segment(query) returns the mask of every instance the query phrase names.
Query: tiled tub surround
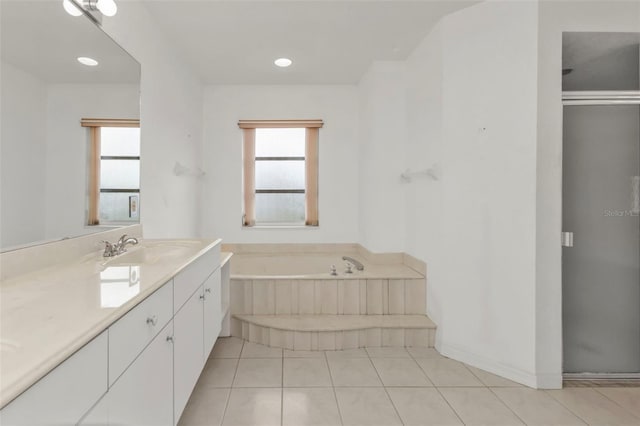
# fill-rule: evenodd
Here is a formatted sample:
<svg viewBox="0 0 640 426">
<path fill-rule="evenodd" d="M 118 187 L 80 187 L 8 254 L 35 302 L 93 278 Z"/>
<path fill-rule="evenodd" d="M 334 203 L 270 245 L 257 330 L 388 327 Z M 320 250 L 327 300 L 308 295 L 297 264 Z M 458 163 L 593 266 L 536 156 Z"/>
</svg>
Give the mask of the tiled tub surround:
<svg viewBox="0 0 640 426">
<path fill-rule="evenodd" d="M 255 343 L 295 350 L 335 350 L 386 346 L 433 347 L 435 335 L 435 326 L 426 315 L 426 281 L 418 261 L 413 261 L 412 268 L 403 263 L 405 258 L 402 254 L 374 255 L 355 245 L 341 245 L 307 246 L 303 245 L 271 247 L 267 245 L 232 245 L 222 249 L 234 251 L 231 273 L 231 334 Z M 364 271 L 356 271 L 352 274 L 345 274 L 343 255 L 354 257 L 365 265 Z M 329 266 L 336 264 L 339 276 L 333 278 L 329 273 Z"/>
<path fill-rule="evenodd" d="M 139 248 L 129 248 L 129 254 L 107 260 L 103 259 L 97 244 L 100 239 L 113 239 L 122 234 L 122 229 L 79 238 L 2 254 L 0 258 L 3 268 L 9 269 L 0 282 L 0 328 L 1 342 L 0 407 L 6 404 L 61 363 L 155 291 L 205 253 L 220 247 L 220 240 L 141 240 Z M 109 268 L 138 264 L 135 292 L 113 304 L 105 278 Z M 62 250 L 58 244 L 67 245 L 75 257 L 61 258 L 59 262 L 43 265 L 33 261 L 30 269 L 28 260 L 49 254 L 56 258 L 58 249 Z M 153 253 L 172 254 L 155 260 Z M 143 248 L 152 254 L 149 258 L 141 252 Z"/>
</svg>

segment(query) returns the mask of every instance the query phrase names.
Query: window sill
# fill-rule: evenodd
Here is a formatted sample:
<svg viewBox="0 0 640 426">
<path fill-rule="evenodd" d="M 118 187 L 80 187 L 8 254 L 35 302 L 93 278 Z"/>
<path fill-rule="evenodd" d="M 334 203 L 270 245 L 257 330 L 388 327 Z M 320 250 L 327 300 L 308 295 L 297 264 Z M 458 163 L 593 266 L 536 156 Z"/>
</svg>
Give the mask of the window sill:
<svg viewBox="0 0 640 426">
<path fill-rule="evenodd" d="M 299 230 L 303 229 L 308 230 L 318 229 L 320 226 L 309 226 L 302 224 L 300 225 L 262 225 L 246 226 L 242 226 L 242 229 L 245 230 L 260 229 L 258 230 L 273 229 L 282 230 L 284 229 Z"/>
</svg>

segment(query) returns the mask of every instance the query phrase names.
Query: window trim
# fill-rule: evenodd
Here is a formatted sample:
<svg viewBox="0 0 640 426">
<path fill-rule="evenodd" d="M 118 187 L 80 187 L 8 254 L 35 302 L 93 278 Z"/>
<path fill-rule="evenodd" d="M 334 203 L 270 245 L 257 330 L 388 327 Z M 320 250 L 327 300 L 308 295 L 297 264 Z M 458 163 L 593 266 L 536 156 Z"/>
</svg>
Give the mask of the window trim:
<svg viewBox="0 0 640 426">
<path fill-rule="evenodd" d="M 243 132 L 243 204 L 242 227 L 256 227 L 255 212 L 255 164 L 256 160 L 255 151 L 255 129 L 260 128 L 305 128 L 305 187 L 304 191 L 305 197 L 305 226 L 315 227 L 319 226 L 318 203 L 318 148 L 319 130 L 324 124 L 321 119 L 293 120 L 239 120 L 238 125 Z"/>
<path fill-rule="evenodd" d="M 81 126 L 89 128 L 89 152 L 88 201 L 87 226 L 94 226 L 101 225 L 99 218 L 100 183 L 101 155 L 101 144 L 100 129 L 103 127 L 126 127 L 131 128 L 135 127 L 140 128 L 140 119 L 110 119 L 88 118 L 81 118 Z M 126 192 L 136 192 L 131 189 Z M 140 192 L 138 188 L 137 192 Z"/>
</svg>

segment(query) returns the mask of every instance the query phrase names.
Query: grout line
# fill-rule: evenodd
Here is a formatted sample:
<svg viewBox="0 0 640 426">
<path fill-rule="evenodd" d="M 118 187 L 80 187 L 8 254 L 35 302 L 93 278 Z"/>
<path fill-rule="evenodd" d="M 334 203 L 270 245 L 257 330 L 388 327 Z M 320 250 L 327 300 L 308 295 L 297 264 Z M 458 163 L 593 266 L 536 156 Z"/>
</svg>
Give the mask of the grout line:
<svg viewBox="0 0 640 426">
<path fill-rule="evenodd" d="M 632 417 L 636 418 L 640 418 L 639 417 L 635 415 L 636 414 L 630 411 L 625 407 L 620 404 L 615 400 L 607 395 L 601 392 L 598 387 L 591 387 L 591 389 L 592 389 L 605 398 L 609 400 L 621 408 L 627 413 L 629 413 Z M 626 388 L 621 388 L 624 389 Z M 633 388 L 628 388 L 631 389 Z"/>
<path fill-rule="evenodd" d="M 225 419 L 229 404 L 231 395 L 232 391 L 233 392 L 235 380 L 237 375 L 237 370 L 238 372 L 240 358 L 242 354 L 242 352 L 244 348 L 245 340 L 241 338 L 242 342 L 242 346 L 239 354 L 237 360 L 236 367 L 229 392 L 225 406 L 222 417 L 221 424 L 223 424 Z"/>
<path fill-rule="evenodd" d="M 543 390 L 546 394 L 575 416 L 580 420 L 582 421 L 587 425 L 591 424 L 585 419 L 576 412 L 566 405 L 561 401 L 554 397 L 551 393 L 546 390 Z"/>
<path fill-rule="evenodd" d="M 486 387 L 486 389 L 488 389 L 491 394 L 493 394 L 496 399 L 511 412 L 517 418 L 521 421 L 523 425 L 527 424 L 525 420 L 518 415 L 512 408 L 495 393 L 490 387 Z"/>
<path fill-rule="evenodd" d="M 459 420 L 460 420 L 461 424 L 465 425 L 465 423 L 461 417 L 451 404 L 442 393 L 439 388 L 428 375 L 426 371 L 424 371 L 416 359 L 411 353 L 412 352 L 406 351 L 410 354 L 409 355 L 419 367 L 423 372 L 424 374 L 433 385 L 433 389 L 435 389 L 443 400 L 444 400 L 447 405 Z"/>
<path fill-rule="evenodd" d="M 324 351 L 324 359 L 328 370 L 331 383 L 331 387 L 334 395 L 334 398 L 340 419 L 341 425 L 344 425 L 344 422 L 338 401 L 334 383 L 331 371 L 328 360 L 326 351 Z"/>
<path fill-rule="evenodd" d="M 387 396 L 401 424 L 403 425 L 405 424 L 401 417 L 397 407 L 395 405 L 388 391 L 386 386 L 383 381 L 375 365 L 372 360 L 370 355 L 367 353 L 369 355 L 368 359 L 370 363 L 373 367 L 381 383 L 385 393 Z"/>
</svg>

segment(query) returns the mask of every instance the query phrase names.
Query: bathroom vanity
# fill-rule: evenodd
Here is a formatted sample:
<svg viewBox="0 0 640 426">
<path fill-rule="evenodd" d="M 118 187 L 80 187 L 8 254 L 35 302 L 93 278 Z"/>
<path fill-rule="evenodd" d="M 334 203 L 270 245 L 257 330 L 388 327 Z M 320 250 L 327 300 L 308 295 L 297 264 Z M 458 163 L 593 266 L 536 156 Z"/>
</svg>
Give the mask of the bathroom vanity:
<svg viewBox="0 0 640 426">
<path fill-rule="evenodd" d="M 228 306 L 228 255 L 220 255 L 220 240 L 142 240 L 139 246 L 118 257 L 106 259 L 95 251 L 75 261 L 46 267 L 3 280 L 0 287 L 2 299 L 2 332 L 0 392 L 0 423 L 4 425 L 69 424 L 95 425 L 99 424 L 176 425 L 219 334 Z"/>
</svg>

